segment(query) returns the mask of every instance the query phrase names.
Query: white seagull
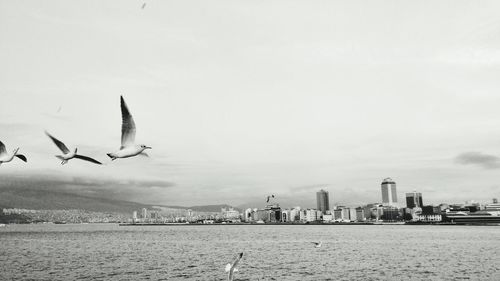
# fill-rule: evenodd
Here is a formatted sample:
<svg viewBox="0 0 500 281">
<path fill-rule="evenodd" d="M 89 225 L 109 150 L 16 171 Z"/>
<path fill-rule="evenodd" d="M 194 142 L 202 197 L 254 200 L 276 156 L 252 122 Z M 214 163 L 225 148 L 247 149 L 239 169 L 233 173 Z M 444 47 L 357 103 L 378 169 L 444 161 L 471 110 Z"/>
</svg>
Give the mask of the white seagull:
<svg viewBox="0 0 500 281">
<path fill-rule="evenodd" d="M 313 242 L 311 243 L 315 244 L 315 248 L 320 248 L 322 246 L 322 242 L 321 241 L 319 242 Z"/>
<path fill-rule="evenodd" d="M 73 152 L 70 151 L 63 142 L 60 141 L 51 135 L 46 131 L 45 132 L 46 134 L 63 153 L 63 155 L 55 155 L 58 159 L 62 160 L 61 165 L 62 165 L 66 164 L 69 160 L 75 158 L 91 162 L 97 164 L 102 164 L 102 163 L 92 158 L 85 156 L 77 154 L 77 148 L 75 148 Z"/>
<path fill-rule="evenodd" d="M 16 148 L 11 155 L 6 150 L 5 146 L 0 140 L 0 164 L 5 163 L 12 161 L 14 157 L 18 157 L 20 159 L 25 162 L 27 162 L 27 158 L 24 155 L 20 154 L 17 153 L 19 149 L 20 148 Z"/>
<path fill-rule="evenodd" d="M 149 156 L 143 151 L 152 148 L 145 145 L 136 145 L 135 140 L 136 128 L 135 123 L 122 96 L 120 96 L 121 107 L 122 119 L 122 127 L 121 146 L 119 150 L 115 152 L 106 154 L 113 160 L 120 158 L 126 158 L 135 156 L 140 154 L 145 156 Z"/>
<path fill-rule="evenodd" d="M 228 272 L 228 281 L 233 281 L 234 279 L 234 272 L 238 271 L 236 268 L 236 267 L 243 255 L 243 253 L 239 253 L 235 259 L 232 264 L 228 263 L 225 268 L 225 271 Z"/>
</svg>

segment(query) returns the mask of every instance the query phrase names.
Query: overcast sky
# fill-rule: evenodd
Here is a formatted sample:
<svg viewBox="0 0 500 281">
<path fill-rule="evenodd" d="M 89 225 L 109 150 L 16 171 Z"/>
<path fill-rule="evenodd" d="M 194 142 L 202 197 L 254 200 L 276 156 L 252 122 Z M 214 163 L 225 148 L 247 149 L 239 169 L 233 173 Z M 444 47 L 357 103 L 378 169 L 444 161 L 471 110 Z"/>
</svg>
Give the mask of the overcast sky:
<svg viewBox="0 0 500 281">
<path fill-rule="evenodd" d="M 148 203 L 182 205 L 226 203 L 236 205 L 258 200 L 273 192 L 288 205 L 315 204 L 315 192 L 321 187 L 331 192 L 331 202 L 354 204 L 381 201 L 380 182 L 390 176 L 397 182 L 400 202 L 404 200 L 404 192 L 421 191 L 425 203 L 460 202 L 467 200 L 488 201 L 500 194 L 500 1 L 149 1 L 143 10 L 141 1 L 13 1 L 0 0 L 0 140 L 11 150 L 19 146 L 30 162 L 15 161 L 0 166 L 0 175 L 54 175 L 131 183 L 137 195 L 128 199 Z M 119 149 L 121 120 L 119 98 L 123 94 L 137 125 L 136 141 L 153 147 L 148 158 L 139 157 L 110 161 L 105 154 Z M 45 129 L 81 153 L 106 162 L 104 167 L 73 159 L 65 167 L 53 156 L 60 152 L 44 134 Z"/>
</svg>

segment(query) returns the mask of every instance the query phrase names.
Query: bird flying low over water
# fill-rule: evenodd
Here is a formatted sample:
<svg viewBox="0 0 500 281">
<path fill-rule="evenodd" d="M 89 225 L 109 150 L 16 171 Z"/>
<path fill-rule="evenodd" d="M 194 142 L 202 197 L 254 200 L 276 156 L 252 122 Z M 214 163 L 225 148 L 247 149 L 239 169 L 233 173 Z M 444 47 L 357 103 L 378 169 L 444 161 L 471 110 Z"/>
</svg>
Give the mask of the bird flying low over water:
<svg viewBox="0 0 500 281">
<path fill-rule="evenodd" d="M 7 152 L 4 144 L 0 141 L 0 164 L 5 163 L 12 161 L 14 157 L 16 157 L 27 163 L 27 159 L 24 155 L 20 154 L 17 153 L 19 149 L 19 148 L 14 149 L 12 154 L 11 154 Z"/>
<path fill-rule="evenodd" d="M 311 243 L 315 244 L 315 248 L 320 248 L 322 246 L 322 242 L 321 241 L 319 242 L 313 242 Z"/>
<path fill-rule="evenodd" d="M 46 131 L 45 132 L 46 134 L 63 153 L 63 155 L 55 155 L 58 159 L 62 160 L 61 165 L 62 165 L 66 164 L 69 160 L 75 158 L 91 162 L 97 164 L 102 164 L 102 163 L 92 158 L 86 156 L 80 155 L 77 154 L 77 149 L 76 147 L 72 153 L 68 148 L 67 148 L 65 144 L 51 135 Z"/>
<path fill-rule="evenodd" d="M 122 127 L 121 146 L 119 150 L 115 152 L 106 154 L 113 160 L 120 158 L 126 158 L 135 156 L 141 154 L 147 156 L 144 150 L 152 148 L 145 145 L 136 145 L 135 140 L 136 128 L 135 123 L 123 98 L 123 96 L 120 96 L 120 100 L 122 117 Z"/>
<path fill-rule="evenodd" d="M 226 266 L 225 271 L 228 272 L 228 281 L 233 281 L 234 279 L 234 272 L 238 271 L 236 267 L 243 255 L 243 253 L 239 253 L 231 265 L 229 262 Z"/>
</svg>

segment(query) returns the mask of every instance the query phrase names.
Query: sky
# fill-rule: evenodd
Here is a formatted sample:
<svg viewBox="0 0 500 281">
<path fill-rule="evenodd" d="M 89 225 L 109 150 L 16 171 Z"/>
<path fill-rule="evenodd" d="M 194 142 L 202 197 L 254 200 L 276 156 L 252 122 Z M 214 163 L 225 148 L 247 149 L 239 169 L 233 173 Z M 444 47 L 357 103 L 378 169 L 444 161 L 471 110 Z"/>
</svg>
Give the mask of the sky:
<svg viewBox="0 0 500 281">
<path fill-rule="evenodd" d="M 141 9 L 143 1 L 0 1 L 0 140 L 11 150 L 19 146 L 30 162 L 15 161 L 0 165 L 0 176 L 46 177 L 122 183 L 96 186 L 117 192 L 124 183 L 129 183 L 124 199 L 145 203 L 186 206 L 225 203 L 235 205 L 263 202 L 267 194 L 276 194 L 278 202 L 286 206 L 315 206 L 315 192 L 322 188 L 330 192 L 330 202 L 349 205 L 381 201 L 380 182 L 390 176 L 397 184 L 399 201 L 404 201 L 404 192 L 422 191 L 425 203 L 476 201 L 487 202 L 500 195 L 500 75 L 500 3 L 496 1 L 313 1 L 300 0 L 240 1 L 146 1 L 146 7 Z M 150 156 L 111 161 L 105 154 L 118 150 L 120 143 L 120 95 L 124 96 L 137 126 L 136 142 L 152 146 Z M 44 129 L 80 153 L 101 160 L 106 165 L 100 166 L 74 159 L 64 166 L 54 156 L 60 151 L 44 134 Z"/>
</svg>

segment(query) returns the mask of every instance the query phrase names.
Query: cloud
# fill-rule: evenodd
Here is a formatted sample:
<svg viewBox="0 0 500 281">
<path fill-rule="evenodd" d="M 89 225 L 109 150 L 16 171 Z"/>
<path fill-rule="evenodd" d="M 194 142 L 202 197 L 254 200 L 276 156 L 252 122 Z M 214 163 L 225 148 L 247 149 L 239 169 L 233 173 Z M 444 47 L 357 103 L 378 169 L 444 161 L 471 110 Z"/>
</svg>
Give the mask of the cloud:
<svg viewBox="0 0 500 281">
<path fill-rule="evenodd" d="M 486 169 L 496 169 L 500 168 L 500 157 L 499 157 L 492 155 L 484 154 L 480 152 L 466 152 L 459 155 L 455 158 L 456 163 L 462 164 L 465 165 L 477 165 L 482 167 Z"/>
<path fill-rule="evenodd" d="M 161 197 L 164 192 L 168 192 L 168 189 L 176 185 L 170 182 L 157 180 L 143 180 L 127 179 L 123 180 L 91 178 L 80 177 L 49 175 L 35 175 L 5 175 L 0 183 L 0 190 L 11 189 L 28 189 L 26 190 L 36 189 L 40 191 L 44 191 L 62 193 L 68 193 L 83 196 L 104 199 L 122 200 L 127 201 L 145 203 L 157 201 L 157 197 Z"/>
</svg>

